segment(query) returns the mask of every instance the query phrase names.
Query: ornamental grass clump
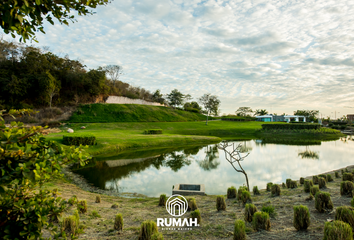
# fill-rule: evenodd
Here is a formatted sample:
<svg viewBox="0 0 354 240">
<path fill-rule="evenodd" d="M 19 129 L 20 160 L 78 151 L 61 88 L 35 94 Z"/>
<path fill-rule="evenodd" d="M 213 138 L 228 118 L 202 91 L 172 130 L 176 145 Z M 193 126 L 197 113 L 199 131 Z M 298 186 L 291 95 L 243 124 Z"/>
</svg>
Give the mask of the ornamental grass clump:
<svg viewBox="0 0 354 240">
<path fill-rule="evenodd" d="M 290 188 L 291 182 L 293 180 L 289 179 L 286 179 L 286 184 L 287 188 Z"/>
<path fill-rule="evenodd" d="M 259 191 L 257 186 L 254 186 L 253 189 L 253 194 L 256 195 L 260 195 L 260 191 Z"/>
<path fill-rule="evenodd" d="M 309 180 L 305 179 L 304 182 L 304 190 L 306 193 L 310 192 L 310 188 L 314 185 L 313 184 L 312 180 Z"/>
<path fill-rule="evenodd" d="M 251 195 L 249 191 L 245 190 L 241 192 L 243 193 L 242 194 L 241 199 L 243 204 L 245 204 L 249 202 L 252 202 Z"/>
<path fill-rule="evenodd" d="M 241 186 L 240 186 L 238 190 L 237 196 L 237 200 L 241 200 L 242 196 L 242 192 L 243 190 L 247 190 L 247 187 Z"/>
<path fill-rule="evenodd" d="M 286 185 L 283 181 L 282 186 L 282 188 L 286 188 Z"/>
<path fill-rule="evenodd" d="M 328 174 L 327 175 L 327 182 L 331 182 L 334 181 L 332 177 L 332 175 Z"/>
<path fill-rule="evenodd" d="M 158 232 L 156 233 L 155 233 L 151 236 L 151 240 L 164 240 L 162 233 Z"/>
<path fill-rule="evenodd" d="M 166 194 L 161 194 L 159 199 L 159 203 L 158 206 L 165 206 L 166 204 L 167 198 Z"/>
<path fill-rule="evenodd" d="M 322 177 L 319 177 L 318 180 L 319 187 L 320 189 L 325 188 L 326 188 L 326 179 Z"/>
<path fill-rule="evenodd" d="M 158 233 L 158 229 L 156 224 L 155 222 L 151 220 L 147 220 L 142 223 L 141 226 L 139 237 L 138 239 L 141 240 L 151 240 L 152 235 L 155 235 L 153 234 Z"/>
<path fill-rule="evenodd" d="M 315 196 L 315 208 L 321 213 L 322 213 L 329 210 L 333 210 L 333 204 L 331 200 L 330 194 L 325 192 L 317 192 Z"/>
<path fill-rule="evenodd" d="M 337 178 L 341 177 L 339 175 L 339 172 L 337 170 L 335 173 L 335 177 Z"/>
<path fill-rule="evenodd" d="M 228 199 L 235 198 L 236 198 L 237 194 L 237 191 L 235 187 L 233 186 L 231 186 L 231 187 L 227 189 L 227 197 Z"/>
<path fill-rule="evenodd" d="M 349 206 L 341 206 L 336 208 L 335 220 L 339 220 L 348 223 L 351 227 L 353 230 L 354 228 L 354 208 Z"/>
<path fill-rule="evenodd" d="M 310 215 L 308 207 L 300 205 L 299 206 L 295 206 L 293 207 L 294 211 L 294 225 L 295 229 L 300 230 L 306 230 L 310 225 Z"/>
<path fill-rule="evenodd" d="M 300 182 L 301 185 L 304 184 L 304 180 L 306 180 L 302 177 L 301 177 L 299 182 Z"/>
<path fill-rule="evenodd" d="M 246 240 L 246 231 L 245 222 L 241 220 L 236 220 L 234 226 L 234 231 L 233 240 Z"/>
<path fill-rule="evenodd" d="M 193 211 L 197 209 L 198 209 L 197 202 L 196 204 L 196 199 L 194 198 L 188 198 L 188 211 Z"/>
<path fill-rule="evenodd" d="M 261 209 L 262 212 L 264 212 L 268 213 L 269 216 L 273 218 L 277 215 L 275 208 L 273 205 L 263 205 Z"/>
<path fill-rule="evenodd" d="M 325 223 L 324 230 L 324 235 L 323 240 L 353 240 L 353 236 L 352 229 L 349 224 L 342 221 L 341 221 L 335 220 L 337 221 L 327 222 Z"/>
<path fill-rule="evenodd" d="M 291 189 L 296 188 L 297 188 L 297 182 L 295 180 L 291 180 L 290 183 L 290 188 L 293 188 Z"/>
<path fill-rule="evenodd" d="M 315 194 L 320 191 L 319 188 L 319 186 L 313 186 L 311 187 L 310 188 L 310 192 L 313 196 L 317 195 Z"/>
<path fill-rule="evenodd" d="M 73 195 L 68 201 L 69 204 L 72 205 L 76 204 L 78 201 L 77 197 L 75 196 L 77 195 Z"/>
<path fill-rule="evenodd" d="M 195 219 L 196 217 L 197 219 L 197 223 L 200 224 L 202 220 L 201 215 L 199 209 L 197 209 L 191 212 L 191 218 Z"/>
<path fill-rule="evenodd" d="M 323 174 L 320 174 L 320 175 L 317 176 L 320 177 L 324 178 L 327 183 L 327 175 Z"/>
<path fill-rule="evenodd" d="M 114 225 L 114 229 L 118 231 L 122 231 L 123 229 L 124 224 L 122 214 L 116 214 L 115 219 Z"/>
<path fill-rule="evenodd" d="M 226 210 L 226 204 L 225 199 L 223 195 L 219 195 L 218 197 L 217 195 L 216 203 L 216 207 L 218 211 L 222 210 Z"/>
<path fill-rule="evenodd" d="M 352 197 L 353 197 L 354 183 L 350 181 L 342 181 L 340 187 L 340 193 L 342 196 L 345 195 Z"/>
<path fill-rule="evenodd" d="M 64 218 L 61 224 L 61 230 L 66 232 L 70 234 L 71 235 L 77 235 L 79 228 L 79 219 L 80 221 L 79 215 L 77 209 L 74 213 L 74 215 Z"/>
<path fill-rule="evenodd" d="M 101 200 L 100 196 L 96 196 L 95 204 L 96 203 L 100 203 L 101 201 Z"/>
<path fill-rule="evenodd" d="M 250 222 L 252 222 L 254 213 L 256 213 L 258 211 L 256 206 L 253 204 L 246 204 L 245 207 L 245 217 L 244 215 L 245 221 Z"/>
<path fill-rule="evenodd" d="M 318 184 L 318 176 L 313 176 L 313 180 L 312 178 L 313 181 L 313 184 Z"/>
<path fill-rule="evenodd" d="M 266 188 L 267 191 L 271 191 L 271 188 L 273 184 L 274 183 L 271 182 L 267 183 Z"/>
<path fill-rule="evenodd" d="M 271 192 L 272 196 L 280 196 L 281 190 L 279 185 L 278 184 L 274 184 L 271 189 Z"/>
<path fill-rule="evenodd" d="M 253 217 L 252 225 L 253 225 L 254 230 L 255 230 L 259 231 L 257 230 L 261 229 L 269 231 L 271 226 L 269 216 L 269 214 L 265 212 L 256 212 Z"/>
<path fill-rule="evenodd" d="M 86 200 L 82 200 L 77 203 L 77 208 L 80 213 L 86 213 L 87 211 L 87 202 Z"/>
<path fill-rule="evenodd" d="M 352 173 L 349 173 L 345 172 L 344 174 L 343 172 L 342 179 L 344 181 L 353 181 L 354 178 Z"/>
</svg>

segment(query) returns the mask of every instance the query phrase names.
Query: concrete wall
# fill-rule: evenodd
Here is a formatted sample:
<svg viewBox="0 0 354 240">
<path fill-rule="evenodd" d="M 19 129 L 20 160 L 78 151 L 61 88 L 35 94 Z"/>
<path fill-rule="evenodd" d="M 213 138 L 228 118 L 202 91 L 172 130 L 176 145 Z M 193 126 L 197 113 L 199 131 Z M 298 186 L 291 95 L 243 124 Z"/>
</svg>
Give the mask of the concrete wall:
<svg viewBox="0 0 354 240">
<path fill-rule="evenodd" d="M 140 99 L 131 99 L 126 97 L 118 96 L 109 96 L 106 101 L 106 103 L 121 104 L 133 104 L 148 105 L 161 106 L 165 106 L 161 104 L 156 102 L 150 102 Z"/>
</svg>

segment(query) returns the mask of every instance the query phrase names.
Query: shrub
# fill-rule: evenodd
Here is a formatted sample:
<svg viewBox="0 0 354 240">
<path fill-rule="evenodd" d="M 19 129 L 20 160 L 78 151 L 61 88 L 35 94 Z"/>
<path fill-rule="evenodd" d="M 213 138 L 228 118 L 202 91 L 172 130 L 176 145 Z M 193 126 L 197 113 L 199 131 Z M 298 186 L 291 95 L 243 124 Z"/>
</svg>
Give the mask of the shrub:
<svg viewBox="0 0 354 240">
<path fill-rule="evenodd" d="M 315 196 L 317 192 L 321 191 L 319 190 L 319 186 L 312 186 L 311 188 L 310 186 L 310 191 L 313 196 Z"/>
<path fill-rule="evenodd" d="M 290 188 L 291 184 L 292 179 L 291 181 L 291 179 L 286 179 L 286 184 L 287 188 Z"/>
<path fill-rule="evenodd" d="M 200 224 L 202 220 L 201 215 L 199 209 L 197 209 L 191 212 L 191 218 L 197 218 L 198 225 L 199 224 Z"/>
<path fill-rule="evenodd" d="M 310 225 L 310 215 L 308 207 L 300 205 L 301 206 L 295 206 L 293 207 L 294 211 L 294 225 L 295 229 L 300 230 L 306 230 Z"/>
<path fill-rule="evenodd" d="M 78 200 L 76 196 L 77 195 L 73 195 L 68 201 L 69 204 L 72 205 L 77 204 Z"/>
<path fill-rule="evenodd" d="M 147 130 L 146 131 L 145 129 L 144 134 L 162 134 L 162 129 L 149 129 Z"/>
<path fill-rule="evenodd" d="M 349 224 L 346 223 L 341 221 L 335 220 L 337 221 L 327 222 L 325 224 L 324 231 L 324 235 L 323 240 L 353 240 L 353 236 L 352 229 Z"/>
<path fill-rule="evenodd" d="M 345 206 L 341 206 L 336 208 L 335 220 L 339 220 L 348 223 L 351 227 L 353 230 L 354 226 L 354 209 L 353 207 Z"/>
<path fill-rule="evenodd" d="M 286 188 L 286 185 L 283 181 L 282 186 L 282 188 Z"/>
<path fill-rule="evenodd" d="M 332 177 L 332 175 L 328 174 L 327 175 L 327 182 L 331 182 L 334 181 Z"/>
<path fill-rule="evenodd" d="M 96 196 L 95 204 L 96 203 L 100 203 L 101 201 L 101 200 L 100 196 Z"/>
<path fill-rule="evenodd" d="M 118 231 L 122 231 L 123 229 L 124 224 L 122 214 L 116 214 L 115 219 L 114 225 L 114 229 Z"/>
<path fill-rule="evenodd" d="M 309 197 L 308 197 L 304 200 L 308 201 L 313 200 L 314 196 L 310 193 Z"/>
<path fill-rule="evenodd" d="M 297 188 L 297 182 L 294 180 L 295 181 L 291 180 L 290 183 L 290 188 Z"/>
<path fill-rule="evenodd" d="M 159 199 L 159 203 L 158 206 L 165 206 L 166 204 L 167 198 L 166 194 L 161 194 Z"/>
<path fill-rule="evenodd" d="M 246 204 L 245 207 L 245 221 L 250 222 L 252 222 L 254 213 L 257 212 L 257 209 L 255 205 L 253 204 Z"/>
<path fill-rule="evenodd" d="M 86 200 L 82 200 L 78 202 L 77 205 L 78 211 L 81 213 L 86 213 L 87 211 L 87 202 Z"/>
<path fill-rule="evenodd" d="M 189 198 L 188 201 L 188 211 L 191 211 L 189 210 L 193 211 L 197 209 L 198 209 L 195 198 Z"/>
<path fill-rule="evenodd" d="M 265 212 L 256 212 L 253 217 L 253 221 L 252 222 L 254 230 L 264 229 L 265 230 L 269 231 L 270 229 L 270 225 L 269 214 Z"/>
<path fill-rule="evenodd" d="M 118 205 L 119 204 L 115 203 L 110 207 L 114 209 L 118 208 Z"/>
<path fill-rule="evenodd" d="M 300 179 L 300 184 L 304 184 L 304 180 L 305 180 L 302 176 Z"/>
<path fill-rule="evenodd" d="M 155 222 L 151 220 L 147 220 L 142 223 L 141 226 L 140 234 L 138 239 L 141 240 L 150 240 L 153 234 L 158 233 L 158 229 L 156 224 Z"/>
<path fill-rule="evenodd" d="M 343 195 L 347 195 L 351 197 L 353 197 L 353 194 L 354 186 L 353 182 L 349 181 L 342 181 L 340 187 L 340 193 L 343 197 Z"/>
<path fill-rule="evenodd" d="M 333 204 L 331 200 L 330 194 L 329 193 L 321 192 L 317 192 L 315 196 L 315 207 L 318 211 L 322 213 L 326 211 L 327 210 L 332 210 L 333 208 Z"/>
<path fill-rule="evenodd" d="M 339 172 L 337 170 L 335 173 L 335 177 L 337 178 L 341 177 L 339 175 Z"/>
<path fill-rule="evenodd" d="M 226 204 L 225 199 L 223 195 L 219 195 L 218 197 L 217 195 L 216 206 L 216 207 L 218 211 L 222 210 L 226 210 Z"/>
<path fill-rule="evenodd" d="M 323 174 L 320 174 L 320 175 L 317 176 L 320 177 L 324 178 L 327 183 L 327 175 Z"/>
<path fill-rule="evenodd" d="M 61 224 L 61 230 L 70 233 L 71 235 L 75 235 L 78 233 L 79 227 L 79 215 L 77 211 L 75 211 L 74 215 L 64 218 Z"/>
<path fill-rule="evenodd" d="M 262 129 L 266 131 L 272 130 L 276 130 L 280 129 L 285 130 L 302 130 L 306 129 L 306 130 L 310 129 L 317 130 L 321 128 L 322 127 L 318 124 L 306 123 L 295 123 L 293 124 L 262 124 Z"/>
<path fill-rule="evenodd" d="M 76 146 L 83 145 L 96 145 L 96 137 L 90 134 L 80 135 L 82 134 L 76 134 L 74 135 L 64 135 L 63 138 L 63 144 L 68 145 L 72 145 Z"/>
<path fill-rule="evenodd" d="M 242 192 L 243 190 L 247 190 L 247 187 L 241 186 L 240 186 L 238 190 L 237 196 L 237 200 L 241 200 L 242 196 Z"/>
<path fill-rule="evenodd" d="M 236 188 L 233 186 L 227 189 L 227 197 L 228 199 L 232 198 L 236 198 L 237 192 Z"/>
<path fill-rule="evenodd" d="M 322 188 L 326 188 L 326 182 L 325 178 L 321 177 L 319 177 L 318 180 L 319 188 L 321 189 Z"/>
<path fill-rule="evenodd" d="M 313 184 L 318 184 L 318 176 L 313 176 Z"/>
<path fill-rule="evenodd" d="M 236 220 L 234 226 L 234 232 L 233 239 L 236 240 L 246 240 L 246 233 L 245 222 L 241 220 Z"/>
<path fill-rule="evenodd" d="M 278 184 L 274 184 L 274 186 L 273 184 L 271 190 L 272 196 L 279 196 L 281 192 L 281 190 Z"/>
<path fill-rule="evenodd" d="M 257 186 L 254 186 L 253 189 L 253 194 L 256 195 L 260 195 L 260 191 L 259 191 Z"/>
<path fill-rule="evenodd" d="M 158 232 L 156 233 L 155 233 L 151 236 L 151 240 L 164 240 L 162 233 Z"/>
<path fill-rule="evenodd" d="M 274 183 L 271 182 L 267 183 L 266 188 L 267 191 L 271 191 L 271 188 L 273 184 Z"/>
<path fill-rule="evenodd" d="M 277 215 L 275 208 L 273 205 L 263 205 L 261 209 L 262 212 L 264 212 L 268 213 L 269 216 L 273 218 Z"/>
<path fill-rule="evenodd" d="M 344 174 L 343 172 L 342 179 L 344 181 L 353 181 L 354 180 L 353 175 L 354 174 L 345 172 Z"/>
<path fill-rule="evenodd" d="M 310 189 L 312 185 L 313 187 L 313 183 L 312 180 L 309 180 L 305 179 L 304 182 L 304 190 L 306 193 L 310 192 Z"/>
<path fill-rule="evenodd" d="M 249 191 L 245 190 L 243 192 L 242 190 L 242 195 L 241 199 L 244 205 L 245 204 L 248 202 L 252 202 L 251 195 Z"/>
</svg>

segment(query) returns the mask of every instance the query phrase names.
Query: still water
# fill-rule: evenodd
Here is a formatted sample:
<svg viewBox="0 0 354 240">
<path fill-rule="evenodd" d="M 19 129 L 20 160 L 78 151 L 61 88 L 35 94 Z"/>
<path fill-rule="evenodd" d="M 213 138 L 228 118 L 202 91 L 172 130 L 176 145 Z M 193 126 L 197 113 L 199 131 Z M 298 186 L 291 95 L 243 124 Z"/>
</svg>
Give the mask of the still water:
<svg viewBox="0 0 354 240">
<path fill-rule="evenodd" d="M 134 192 L 157 198 L 161 193 L 172 194 L 172 186 L 178 183 L 191 184 L 205 184 L 206 194 L 225 194 L 228 187 L 245 185 L 245 176 L 241 173 L 237 173 L 225 158 L 224 150 L 218 149 L 216 144 L 205 146 L 197 146 L 174 149 L 164 149 L 128 152 L 113 156 L 104 156 L 96 157 L 90 164 L 85 167 L 74 171 L 86 178 L 88 182 L 102 189 L 123 192 Z M 302 177 L 318 174 L 348 166 L 354 164 L 354 141 L 348 137 L 336 141 L 322 142 L 315 145 L 292 145 L 265 143 L 260 140 L 242 141 L 234 141 L 235 144 L 242 144 L 243 154 L 250 153 L 241 163 L 248 176 L 251 190 L 255 185 L 260 189 L 264 189 L 267 182 L 282 183 L 288 178 L 296 180 Z"/>
</svg>

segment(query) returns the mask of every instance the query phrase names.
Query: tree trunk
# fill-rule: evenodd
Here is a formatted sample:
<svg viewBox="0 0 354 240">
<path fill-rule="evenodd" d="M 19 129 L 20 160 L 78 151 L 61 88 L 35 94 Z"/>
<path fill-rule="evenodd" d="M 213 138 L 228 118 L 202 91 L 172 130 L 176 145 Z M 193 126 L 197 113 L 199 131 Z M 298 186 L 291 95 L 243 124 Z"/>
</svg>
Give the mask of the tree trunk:
<svg viewBox="0 0 354 240">
<path fill-rule="evenodd" d="M 207 112 L 207 114 L 206 125 L 208 125 L 208 118 L 209 112 Z"/>
</svg>

